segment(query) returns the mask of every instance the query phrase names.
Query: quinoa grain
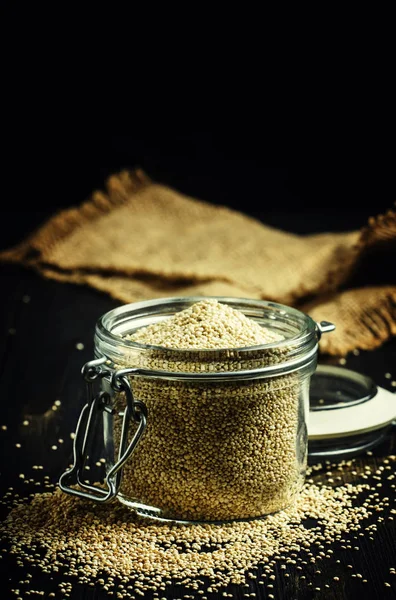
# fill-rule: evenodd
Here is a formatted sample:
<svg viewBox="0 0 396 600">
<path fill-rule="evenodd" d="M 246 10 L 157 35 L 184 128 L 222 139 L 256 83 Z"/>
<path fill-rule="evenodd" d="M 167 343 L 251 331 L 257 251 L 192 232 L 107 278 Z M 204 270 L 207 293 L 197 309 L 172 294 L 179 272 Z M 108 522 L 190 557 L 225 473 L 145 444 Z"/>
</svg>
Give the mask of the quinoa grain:
<svg viewBox="0 0 396 600">
<path fill-rule="evenodd" d="M 44 574 L 51 575 L 58 572 L 66 572 L 80 583 L 93 583 L 126 599 L 131 589 L 139 596 L 150 590 L 158 592 L 165 591 L 171 582 L 183 585 L 186 590 L 226 591 L 229 584 L 243 585 L 251 579 L 257 581 L 257 567 L 261 564 L 265 574 L 276 587 L 275 568 L 292 560 L 299 566 L 309 563 L 315 548 L 324 547 L 329 557 L 333 544 L 340 544 L 350 532 L 369 534 L 376 529 L 376 523 L 367 526 L 367 519 L 378 510 L 385 515 L 392 511 L 367 483 L 345 484 L 334 487 L 318 479 L 317 483 L 305 483 L 294 504 L 286 509 L 263 519 L 217 524 L 182 525 L 174 523 L 159 523 L 139 517 L 116 501 L 104 506 L 67 495 L 59 490 L 34 495 L 30 503 L 21 498 L 0 528 L 1 538 L 10 544 L 10 551 L 21 565 L 29 568 L 38 567 Z M 306 521 L 317 521 L 317 527 L 305 526 Z M 62 589 L 71 589 L 64 583 Z"/>
<path fill-rule="evenodd" d="M 172 522 L 162 523 L 145 520 L 115 501 L 101 505 L 63 494 L 59 489 L 28 495 L 24 500 L 10 487 L 2 501 L 12 509 L 0 527 L 0 537 L 19 567 L 39 570 L 42 577 L 51 577 L 59 573 L 77 583 L 99 588 L 110 596 L 122 599 L 144 597 L 146 593 L 158 600 L 169 597 L 168 585 L 181 586 L 179 597 L 188 600 L 196 594 L 206 600 L 206 593 L 220 593 L 225 597 L 234 597 L 226 588 L 231 584 L 247 587 L 245 597 L 256 597 L 250 586 L 254 582 L 264 586 L 266 597 L 275 598 L 279 573 L 283 573 L 281 586 L 291 575 L 284 570 L 290 565 L 299 571 L 313 563 L 327 560 L 339 547 L 358 550 L 357 536 L 373 540 L 379 524 L 396 512 L 391 506 L 392 498 L 382 496 L 378 483 L 394 477 L 387 472 L 393 471 L 396 456 L 389 456 L 377 467 L 356 467 L 353 461 L 313 466 L 300 492 L 286 508 L 263 519 L 245 520 L 219 524 L 200 523 L 185 525 Z M 182 495 L 181 510 L 199 517 L 202 503 L 206 500 L 204 517 L 218 513 L 219 505 L 212 502 L 219 490 L 223 491 L 227 500 L 220 508 L 228 513 L 240 514 L 268 501 L 260 488 L 261 480 L 273 472 L 275 481 L 289 481 L 283 471 L 283 450 L 279 451 L 276 442 L 281 434 L 275 425 L 279 422 L 284 429 L 286 416 L 293 421 L 290 405 L 297 401 L 299 382 L 289 376 L 282 376 L 273 388 L 263 386 L 263 381 L 238 382 L 236 386 L 216 385 L 187 388 L 169 386 L 159 399 L 153 397 L 159 390 L 154 386 L 140 389 L 159 416 L 171 408 L 185 425 L 185 444 L 177 447 L 189 478 L 188 485 L 176 478 L 178 493 Z M 191 428 L 202 420 L 202 415 L 214 419 L 222 445 L 214 437 L 206 439 L 204 426 L 200 431 L 210 478 L 217 482 L 208 501 L 192 492 L 194 456 L 202 450 L 191 434 Z M 248 495 L 242 500 L 225 492 L 216 476 L 220 467 L 227 473 L 226 450 L 222 448 L 230 441 L 233 458 L 238 466 L 231 474 L 238 482 L 240 461 L 249 458 L 243 472 L 249 473 L 249 461 L 255 465 L 244 485 Z M 158 471 L 159 450 L 165 451 L 152 440 L 151 455 L 134 484 L 130 473 L 126 480 L 133 487 L 151 473 L 150 487 L 159 503 L 169 499 L 164 493 L 168 471 Z M 253 451 L 258 434 L 253 424 L 258 422 L 269 441 L 266 450 L 277 449 L 281 457 L 273 467 L 261 457 L 262 446 Z M 16 596 L 44 595 L 43 591 L 33 589 L 30 573 L 27 580 L 12 583 Z M 74 584 L 64 580 L 48 597 L 69 597 Z M 236 370 L 241 367 L 239 357 L 233 354 L 218 363 L 226 370 Z M 168 368 L 171 361 L 166 353 L 157 349 L 151 357 L 157 369 L 160 361 Z M 271 403 L 277 403 L 277 410 L 267 422 L 256 403 L 265 403 L 271 415 Z M 166 432 L 169 424 L 163 415 L 161 435 L 175 447 L 175 436 Z M 241 410 L 249 401 L 256 418 L 240 418 Z M 200 363 L 196 361 L 179 362 L 178 369 L 196 370 Z M 321 590 L 316 577 L 322 570 L 315 568 L 315 581 L 305 582 L 311 592 Z M 256 354 L 253 360 L 274 363 L 281 358 L 272 354 L 260 357 Z M 238 438 L 232 426 L 249 439 L 241 451 L 238 446 Z M 341 471 L 344 477 L 351 474 L 351 467 L 354 474 L 347 484 L 333 474 Z M 158 491 L 153 481 L 159 474 L 164 486 Z M 361 573 L 349 572 L 350 576 L 367 584 Z M 214 444 L 212 453 L 204 449 L 209 439 Z M 296 430 L 294 424 L 289 433 L 295 442 Z M 377 521 L 367 526 L 367 520 L 374 515 Z M 388 576 L 395 576 L 396 570 L 392 566 Z M 249 488 L 260 490 L 255 496 Z M 44 468 L 34 464 L 35 471 Z M 196 501 L 191 510 L 191 499 Z M 45 484 L 50 476 L 44 475 Z"/>
<path fill-rule="evenodd" d="M 254 517 L 274 512 L 291 504 L 302 485 L 305 472 L 306 429 L 303 414 L 300 377 L 293 374 L 264 379 L 205 382 L 136 377 L 131 380 L 134 396 L 146 404 L 149 416 L 149 423 L 143 438 L 124 467 L 119 499 L 127 504 L 131 498 L 137 498 L 140 503 L 160 508 L 164 517 L 173 519 L 212 521 Z M 285 350 L 270 345 L 260 350 L 260 345 L 272 344 L 284 339 L 279 333 L 263 327 L 239 311 L 214 299 L 208 299 L 199 302 L 165 320 L 137 330 L 126 339 L 157 348 L 141 354 L 139 366 L 171 372 L 236 371 L 282 362 Z M 115 418 L 114 437 L 119 444 L 122 420 Z M 234 349 L 255 346 L 254 350 L 241 356 Z M 116 409 L 121 412 L 124 400 L 121 393 L 116 401 Z M 210 360 L 202 350 L 214 350 L 215 354 L 209 352 Z"/>
</svg>

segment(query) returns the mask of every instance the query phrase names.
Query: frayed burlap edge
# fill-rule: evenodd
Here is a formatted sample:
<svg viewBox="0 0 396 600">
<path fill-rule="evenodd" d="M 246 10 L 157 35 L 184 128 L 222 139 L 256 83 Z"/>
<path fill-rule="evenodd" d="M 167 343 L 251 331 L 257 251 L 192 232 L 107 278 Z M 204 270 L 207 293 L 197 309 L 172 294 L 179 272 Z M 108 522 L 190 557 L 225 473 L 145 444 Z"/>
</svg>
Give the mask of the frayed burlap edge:
<svg viewBox="0 0 396 600">
<path fill-rule="evenodd" d="M 329 335 L 323 336 L 320 342 L 320 350 L 331 355 L 344 356 L 355 349 L 364 350 L 372 350 L 377 348 L 396 334 L 396 286 L 378 286 L 347 290 L 334 294 L 327 298 L 320 298 L 309 304 L 303 305 L 299 308 L 307 313 L 316 321 L 327 320 L 336 324 L 336 333 Z"/>
<path fill-rule="evenodd" d="M 61 211 L 55 215 L 20 244 L 10 249 L 0 253 L 0 261 L 9 262 L 16 262 L 31 265 L 37 264 L 40 260 L 40 255 L 44 250 L 48 251 L 57 243 L 64 238 L 72 231 L 78 228 L 82 228 L 86 223 L 109 212 L 114 208 L 127 202 L 130 195 L 153 182 L 140 168 L 132 171 L 123 171 L 116 175 L 110 176 L 106 183 L 108 195 L 101 191 L 95 191 L 89 199 L 79 206 Z"/>
</svg>

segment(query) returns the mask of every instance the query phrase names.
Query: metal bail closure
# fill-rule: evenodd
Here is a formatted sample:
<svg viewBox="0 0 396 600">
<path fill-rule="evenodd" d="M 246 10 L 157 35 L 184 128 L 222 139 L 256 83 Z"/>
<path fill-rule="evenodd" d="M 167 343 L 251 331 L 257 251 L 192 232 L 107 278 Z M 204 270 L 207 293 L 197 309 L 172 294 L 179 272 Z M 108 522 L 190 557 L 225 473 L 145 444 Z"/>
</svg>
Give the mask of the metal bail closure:
<svg viewBox="0 0 396 600">
<path fill-rule="evenodd" d="M 125 392 L 126 400 L 126 406 L 124 411 L 121 432 L 121 437 L 117 460 L 107 473 L 104 482 L 107 487 L 103 488 L 88 484 L 83 481 L 84 470 L 88 449 L 93 438 L 98 417 L 102 415 L 104 411 L 114 414 L 111 404 L 111 399 L 108 393 L 101 391 L 94 396 L 93 391 L 93 381 L 110 375 L 109 371 L 101 368 L 106 359 L 100 359 L 86 363 L 82 370 L 82 374 L 88 385 L 88 401 L 82 409 L 77 425 L 73 446 L 73 466 L 62 474 L 59 480 L 59 486 L 62 491 L 67 493 L 102 503 L 108 502 L 117 495 L 121 482 L 122 468 L 137 445 L 145 430 L 147 422 L 147 408 L 143 402 L 134 400 L 129 380 L 122 371 L 116 372 L 111 376 L 111 388 L 117 392 Z M 128 431 L 131 420 L 137 422 L 139 426 L 128 445 Z M 78 485 L 80 489 L 71 485 Z"/>
<path fill-rule="evenodd" d="M 322 335 L 322 334 L 330 332 L 335 330 L 336 326 L 332 323 L 327 321 L 323 321 L 319 322 L 316 322 L 316 327 L 318 339 L 319 341 Z"/>
</svg>

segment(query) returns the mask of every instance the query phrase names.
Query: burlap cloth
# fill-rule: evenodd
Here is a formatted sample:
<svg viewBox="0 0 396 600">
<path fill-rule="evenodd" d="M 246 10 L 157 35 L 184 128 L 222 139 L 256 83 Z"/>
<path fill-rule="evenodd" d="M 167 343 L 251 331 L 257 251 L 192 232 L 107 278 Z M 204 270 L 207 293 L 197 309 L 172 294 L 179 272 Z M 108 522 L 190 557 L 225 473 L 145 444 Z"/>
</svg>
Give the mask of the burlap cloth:
<svg viewBox="0 0 396 600">
<path fill-rule="evenodd" d="M 396 212 L 391 210 L 370 220 L 360 231 L 298 235 L 274 229 L 244 214 L 223 206 L 218 206 L 188 197 L 168 187 L 153 182 L 140 170 L 112 175 L 107 182 L 107 194 L 97 190 L 81 207 L 65 210 L 54 216 L 24 242 L 0 254 L 0 261 L 16 262 L 32 267 L 44 276 L 61 281 L 90 285 L 122 302 L 129 302 L 158 297 L 179 295 L 230 296 L 271 300 L 298 307 L 317 320 L 328 320 L 337 324 L 336 332 L 321 339 L 321 352 L 342 356 L 354 349 L 374 349 L 396 333 Z M 356 288 L 353 283 L 357 272 L 364 273 L 365 265 L 377 255 L 389 263 L 389 282 L 373 285 L 368 281 Z"/>
</svg>

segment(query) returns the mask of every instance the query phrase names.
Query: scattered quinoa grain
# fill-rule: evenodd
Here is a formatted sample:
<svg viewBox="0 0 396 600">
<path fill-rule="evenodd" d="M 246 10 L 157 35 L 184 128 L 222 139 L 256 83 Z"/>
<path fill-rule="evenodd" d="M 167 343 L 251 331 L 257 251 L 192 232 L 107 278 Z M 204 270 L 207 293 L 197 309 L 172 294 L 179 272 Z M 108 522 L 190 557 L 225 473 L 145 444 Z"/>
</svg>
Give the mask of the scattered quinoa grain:
<svg viewBox="0 0 396 600">
<path fill-rule="evenodd" d="M 181 525 L 174 523 L 160 523 L 139 517 L 116 500 L 108 505 L 99 505 L 64 494 L 60 489 L 34 495 L 29 503 L 22 501 L 13 507 L 8 518 L 0 526 L 0 538 L 9 543 L 11 551 L 20 566 L 27 568 L 39 568 L 46 577 L 65 570 L 79 583 L 93 583 L 116 596 L 118 592 L 127 597 L 126 585 L 132 585 L 134 595 L 139 596 L 149 590 L 160 592 L 167 598 L 166 588 L 172 581 L 182 584 L 188 593 L 197 591 L 223 593 L 230 584 L 247 585 L 247 593 L 251 593 L 247 581 L 257 580 L 257 565 L 262 562 L 267 581 L 276 588 L 276 565 L 283 565 L 298 558 L 298 566 L 311 562 L 313 552 L 324 548 L 327 556 L 331 556 L 331 545 L 343 539 L 353 530 L 355 534 L 375 531 L 376 523 L 366 524 L 375 505 L 384 513 L 392 510 L 376 491 L 373 495 L 368 484 L 343 484 L 338 487 L 322 486 L 318 472 L 318 483 L 306 483 L 293 505 L 264 519 L 216 524 Z M 319 528 L 305 527 L 305 522 L 313 519 L 321 523 Z M 356 580 L 367 581 L 361 573 L 351 573 Z M 63 582 L 62 589 L 70 594 L 71 587 Z M 333 582 L 341 581 L 336 575 Z M 396 571 L 392 566 L 390 576 Z M 117 587 L 117 580 L 124 588 Z M 307 580 L 304 574 L 300 579 Z"/>
</svg>

